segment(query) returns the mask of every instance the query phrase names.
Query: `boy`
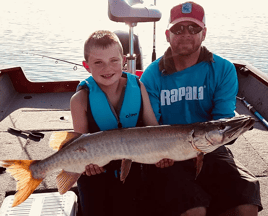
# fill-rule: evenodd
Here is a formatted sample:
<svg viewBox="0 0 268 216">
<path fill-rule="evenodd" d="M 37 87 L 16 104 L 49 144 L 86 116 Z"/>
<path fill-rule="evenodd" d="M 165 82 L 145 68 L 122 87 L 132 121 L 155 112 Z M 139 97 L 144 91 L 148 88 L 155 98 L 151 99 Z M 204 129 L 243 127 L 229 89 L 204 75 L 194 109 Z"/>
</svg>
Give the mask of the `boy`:
<svg viewBox="0 0 268 216">
<path fill-rule="evenodd" d="M 122 71 L 124 60 L 122 45 L 116 35 L 109 31 L 96 31 L 89 37 L 84 46 L 84 54 L 85 60 L 83 64 L 86 69 L 92 76 L 79 84 L 78 90 L 71 99 L 70 104 L 73 123 L 74 131 L 80 133 L 90 133 L 118 128 L 122 128 L 139 126 L 141 121 L 145 125 L 159 125 L 151 107 L 148 95 L 143 84 L 133 75 Z M 142 181 L 141 169 L 142 165 L 134 163 L 124 185 L 119 181 L 120 161 L 113 161 L 104 168 L 96 165 L 90 164 L 86 166 L 84 175 L 78 180 L 78 189 L 82 207 L 83 215 L 110 215 L 129 212 L 131 206 L 137 206 L 133 201 L 133 197 L 139 196 L 139 186 Z M 122 210 L 124 206 L 126 211 Z"/>
</svg>

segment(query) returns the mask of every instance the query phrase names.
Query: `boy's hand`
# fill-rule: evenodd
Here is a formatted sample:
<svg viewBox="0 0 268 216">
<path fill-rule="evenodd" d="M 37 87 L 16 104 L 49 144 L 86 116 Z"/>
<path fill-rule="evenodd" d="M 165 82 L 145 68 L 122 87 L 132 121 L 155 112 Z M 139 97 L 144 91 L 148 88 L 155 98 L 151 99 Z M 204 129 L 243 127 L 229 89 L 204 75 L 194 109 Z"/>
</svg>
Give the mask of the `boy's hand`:
<svg viewBox="0 0 268 216">
<path fill-rule="evenodd" d="M 165 159 L 160 160 L 159 162 L 155 164 L 157 166 L 155 167 L 162 168 L 166 168 L 172 166 L 174 164 L 174 160 L 163 158 Z"/>
<path fill-rule="evenodd" d="M 102 167 L 97 166 L 99 165 L 94 164 L 90 164 L 85 167 L 85 172 L 82 174 L 85 174 L 89 176 L 103 173 L 104 171 L 105 173 L 105 169 Z"/>
</svg>

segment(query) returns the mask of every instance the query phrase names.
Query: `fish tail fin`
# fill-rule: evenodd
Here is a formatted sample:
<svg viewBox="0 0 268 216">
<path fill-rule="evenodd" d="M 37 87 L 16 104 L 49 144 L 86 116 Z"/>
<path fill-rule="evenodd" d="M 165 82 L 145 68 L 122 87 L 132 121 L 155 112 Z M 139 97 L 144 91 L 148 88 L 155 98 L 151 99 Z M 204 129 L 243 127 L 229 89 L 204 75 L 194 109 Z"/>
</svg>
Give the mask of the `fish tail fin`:
<svg viewBox="0 0 268 216">
<path fill-rule="evenodd" d="M 12 207 L 14 207 L 20 204 L 28 198 L 34 191 L 43 180 L 43 178 L 41 179 L 37 179 L 33 178 L 31 168 L 30 170 L 30 165 L 36 162 L 36 160 L 4 160 L 0 161 L 0 166 L 7 168 L 7 170 L 6 171 L 10 173 L 14 178 L 17 182 L 17 189 L 16 187 L 17 192 L 14 199 Z"/>
</svg>

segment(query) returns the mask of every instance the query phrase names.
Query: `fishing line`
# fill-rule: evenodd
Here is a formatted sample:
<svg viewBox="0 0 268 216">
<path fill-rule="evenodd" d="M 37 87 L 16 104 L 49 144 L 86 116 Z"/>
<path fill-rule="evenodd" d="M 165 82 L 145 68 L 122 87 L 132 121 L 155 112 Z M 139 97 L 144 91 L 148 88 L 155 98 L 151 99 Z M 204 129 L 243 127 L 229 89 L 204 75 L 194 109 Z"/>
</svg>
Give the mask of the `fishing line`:
<svg viewBox="0 0 268 216">
<path fill-rule="evenodd" d="M 43 58 L 47 58 L 51 59 L 56 60 L 55 63 L 56 65 L 58 62 L 59 61 L 64 62 L 66 63 L 75 65 L 73 68 L 73 70 L 77 70 L 77 66 L 79 66 L 83 67 L 83 65 L 79 64 L 64 60 L 48 56 L 44 55 L 42 55 L 34 53 L 30 53 L 22 51 L 22 53 L 26 54 L 30 54 L 34 56 L 37 55 L 35 56 L 39 56 Z"/>
</svg>

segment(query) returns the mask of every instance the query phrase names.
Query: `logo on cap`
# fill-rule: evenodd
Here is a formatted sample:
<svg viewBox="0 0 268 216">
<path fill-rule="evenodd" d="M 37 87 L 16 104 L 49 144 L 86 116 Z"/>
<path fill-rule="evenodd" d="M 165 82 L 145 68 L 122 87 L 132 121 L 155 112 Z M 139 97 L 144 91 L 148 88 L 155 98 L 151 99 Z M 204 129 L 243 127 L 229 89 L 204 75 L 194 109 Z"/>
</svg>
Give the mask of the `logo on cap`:
<svg viewBox="0 0 268 216">
<path fill-rule="evenodd" d="M 190 3 L 186 3 L 182 5 L 182 13 L 187 14 L 192 12 L 192 4 Z"/>
</svg>

